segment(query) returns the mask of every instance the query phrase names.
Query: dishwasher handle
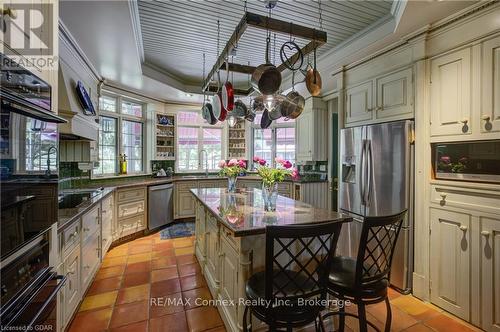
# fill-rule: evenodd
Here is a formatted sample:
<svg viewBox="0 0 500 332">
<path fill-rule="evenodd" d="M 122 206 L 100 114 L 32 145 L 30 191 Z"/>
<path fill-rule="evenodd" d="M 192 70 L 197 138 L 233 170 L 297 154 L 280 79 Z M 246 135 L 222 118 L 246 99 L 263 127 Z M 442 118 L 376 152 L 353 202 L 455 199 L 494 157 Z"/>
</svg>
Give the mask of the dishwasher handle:
<svg viewBox="0 0 500 332">
<path fill-rule="evenodd" d="M 154 185 L 149 187 L 149 191 L 156 191 L 160 190 L 171 189 L 173 188 L 173 184 L 169 183 L 170 184 L 158 185 Z"/>
</svg>

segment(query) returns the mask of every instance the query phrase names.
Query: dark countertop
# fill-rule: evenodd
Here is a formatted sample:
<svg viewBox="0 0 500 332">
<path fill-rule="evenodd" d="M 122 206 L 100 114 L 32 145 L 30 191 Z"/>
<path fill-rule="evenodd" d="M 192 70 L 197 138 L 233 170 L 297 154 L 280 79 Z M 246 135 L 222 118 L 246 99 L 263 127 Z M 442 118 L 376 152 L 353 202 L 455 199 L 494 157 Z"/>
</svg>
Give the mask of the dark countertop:
<svg viewBox="0 0 500 332">
<path fill-rule="evenodd" d="M 276 212 L 265 212 L 261 190 L 257 189 L 247 190 L 239 190 L 235 193 L 228 193 L 226 188 L 203 188 L 201 189 L 191 189 L 191 193 L 226 227 L 233 232 L 235 236 L 245 236 L 265 233 L 265 229 L 267 225 L 288 225 L 323 222 L 336 220 L 340 222 L 350 222 L 352 218 L 344 214 L 324 209 L 317 208 L 305 203 L 291 199 L 278 195 Z"/>
<path fill-rule="evenodd" d="M 100 194 L 93 197 L 84 203 L 75 208 L 59 209 L 58 212 L 58 230 L 59 232 L 63 230 L 88 211 L 92 208 L 103 199 L 113 192 L 116 189 L 113 187 L 105 187 Z"/>
</svg>

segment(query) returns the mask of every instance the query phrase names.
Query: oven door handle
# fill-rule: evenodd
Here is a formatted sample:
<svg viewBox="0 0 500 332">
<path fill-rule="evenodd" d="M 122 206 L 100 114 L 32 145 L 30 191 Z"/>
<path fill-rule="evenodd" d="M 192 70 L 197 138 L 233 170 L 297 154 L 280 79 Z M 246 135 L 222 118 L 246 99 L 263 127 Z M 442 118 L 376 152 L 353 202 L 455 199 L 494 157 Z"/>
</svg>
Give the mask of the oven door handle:
<svg viewBox="0 0 500 332">
<path fill-rule="evenodd" d="M 32 327 L 33 325 L 44 311 L 49 304 L 55 297 L 64 285 L 68 277 L 60 275 L 56 275 L 53 279 L 57 280 L 61 280 L 60 281 L 57 286 L 44 302 L 40 309 L 38 311 L 30 322 L 27 327 L 28 329 Z"/>
</svg>

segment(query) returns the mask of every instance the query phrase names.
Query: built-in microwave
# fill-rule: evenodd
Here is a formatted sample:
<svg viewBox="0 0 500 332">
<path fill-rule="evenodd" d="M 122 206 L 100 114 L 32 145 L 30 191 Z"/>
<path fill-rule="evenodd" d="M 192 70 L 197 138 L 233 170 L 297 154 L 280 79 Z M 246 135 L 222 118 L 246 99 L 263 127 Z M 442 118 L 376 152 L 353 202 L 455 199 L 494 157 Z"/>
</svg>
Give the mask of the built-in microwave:
<svg viewBox="0 0 500 332">
<path fill-rule="evenodd" d="M 433 162 L 435 179 L 441 179 L 460 180 L 464 181 L 483 182 L 500 183 L 500 140 L 490 140 L 488 141 L 454 142 L 450 143 L 438 143 L 432 144 Z"/>
</svg>

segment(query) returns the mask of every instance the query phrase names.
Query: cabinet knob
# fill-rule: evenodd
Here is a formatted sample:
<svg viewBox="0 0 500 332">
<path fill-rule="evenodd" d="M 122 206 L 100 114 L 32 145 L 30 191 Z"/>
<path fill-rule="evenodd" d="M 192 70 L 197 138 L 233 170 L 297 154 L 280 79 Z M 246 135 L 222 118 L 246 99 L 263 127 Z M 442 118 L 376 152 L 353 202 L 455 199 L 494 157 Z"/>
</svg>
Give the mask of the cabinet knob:
<svg viewBox="0 0 500 332">
<path fill-rule="evenodd" d="M 84 268 L 84 269 L 88 269 L 91 267 L 89 265 L 85 265 Z"/>
<path fill-rule="evenodd" d="M 481 235 L 487 237 L 489 237 L 490 233 L 489 231 L 481 231 Z"/>
<path fill-rule="evenodd" d="M 68 271 L 68 274 L 73 275 L 75 274 L 75 270 L 72 270 Z"/>
<path fill-rule="evenodd" d="M 440 196 L 443 201 L 446 199 L 447 195 L 444 193 L 440 193 Z"/>
<path fill-rule="evenodd" d="M 86 232 L 90 231 L 90 229 L 88 228 L 83 228 L 83 231 Z"/>
<path fill-rule="evenodd" d="M 468 230 L 468 227 L 464 225 L 461 225 L 459 228 L 460 230 L 464 232 Z"/>
<path fill-rule="evenodd" d="M 489 122 L 490 120 L 490 116 L 488 115 L 482 115 L 482 120 Z"/>
<path fill-rule="evenodd" d="M 468 119 L 466 118 L 465 118 L 461 120 L 461 123 L 465 124 L 464 125 L 468 123 Z"/>
</svg>

